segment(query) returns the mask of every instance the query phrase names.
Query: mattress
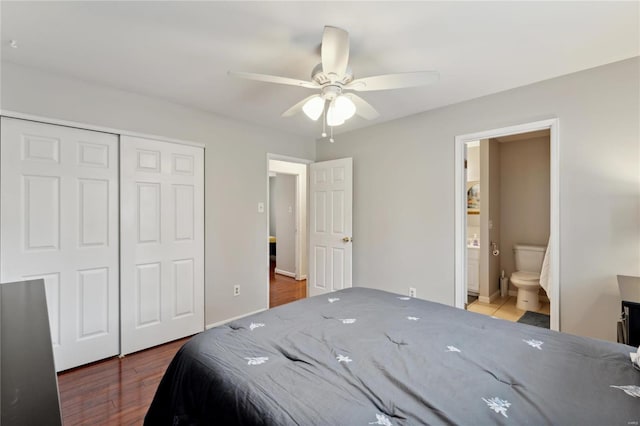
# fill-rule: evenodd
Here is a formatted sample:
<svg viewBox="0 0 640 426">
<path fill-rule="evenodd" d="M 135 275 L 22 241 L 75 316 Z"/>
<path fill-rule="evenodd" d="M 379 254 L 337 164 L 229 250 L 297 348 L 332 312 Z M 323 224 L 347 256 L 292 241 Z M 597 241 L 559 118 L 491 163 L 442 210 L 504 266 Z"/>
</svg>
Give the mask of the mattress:
<svg viewBox="0 0 640 426">
<path fill-rule="evenodd" d="M 197 335 L 184 345 L 174 358 L 160 384 L 145 420 L 150 425 L 214 424 L 265 425 L 387 425 L 446 424 L 616 424 L 625 425 L 640 421 L 640 373 L 630 364 L 629 353 L 635 349 L 628 346 L 585 338 L 492 318 L 439 304 L 372 289 L 351 288 L 321 296 L 309 298 L 228 323 Z"/>
</svg>

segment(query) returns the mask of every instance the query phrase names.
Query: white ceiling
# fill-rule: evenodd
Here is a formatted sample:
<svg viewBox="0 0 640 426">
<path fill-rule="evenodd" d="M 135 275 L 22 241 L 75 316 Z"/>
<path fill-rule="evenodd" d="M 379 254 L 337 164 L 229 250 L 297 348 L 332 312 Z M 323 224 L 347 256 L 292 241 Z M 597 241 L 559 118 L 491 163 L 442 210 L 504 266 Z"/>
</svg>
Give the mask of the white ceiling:
<svg viewBox="0 0 640 426">
<path fill-rule="evenodd" d="M 302 98 L 314 93 L 308 89 L 228 78 L 227 70 L 248 71 L 308 79 L 312 68 L 319 62 L 319 45 L 324 25 L 336 25 L 349 31 L 351 40 L 351 66 L 356 77 L 421 70 L 439 70 L 442 80 L 435 86 L 360 94 L 382 113 L 377 123 L 639 55 L 639 2 L 251 2 L 1 2 L 2 60 L 30 66 L 105 85 L 160 98 L 250 122 L 314 138 L 320 134 L 320 126 L 302 115 L 285 119 L 279 115 Z M 356 116 L 339 129 L 343 131 L 374 124 Z M 19 49 L 8 48 L 10 39 L 18 40 Z"/>
</svg>

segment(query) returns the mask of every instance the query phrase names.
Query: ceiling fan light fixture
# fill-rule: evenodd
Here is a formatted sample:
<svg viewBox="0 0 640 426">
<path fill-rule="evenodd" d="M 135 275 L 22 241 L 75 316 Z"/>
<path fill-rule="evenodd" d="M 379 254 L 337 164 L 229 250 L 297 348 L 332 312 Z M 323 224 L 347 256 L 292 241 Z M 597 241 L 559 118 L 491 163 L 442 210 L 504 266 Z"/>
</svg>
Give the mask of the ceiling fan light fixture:
<svg viewBox="0 0 640 426">
<path fill-rule="evenodd" d="M 340 115 L 340 111 L 336 107 L 336 100 L 334 99 L 329 105 L 326 117 L 327 125 L 331 127 L 339 126 L 345 123 L 344 118 Z"/>
<path fill-rule="evenodd" d="M 349 119 L 354 115 L 356 111 L 356 107 L 352 100 L 348 96 L 340 95 L 335 100 L 334 107 L 338 116 L 342 118 L 343 122 Z"/>
<path fill-rule="evenodd" d="M 316 95 L 318 96 L 313 97 L 306 102 L 303 106 L 303 111 L 308 117 L 314 121 L 317 121 L 320 116 L 321 116 L 324 109 L 324 105 L 325 101 L 320 95 Z"/>
</svg>

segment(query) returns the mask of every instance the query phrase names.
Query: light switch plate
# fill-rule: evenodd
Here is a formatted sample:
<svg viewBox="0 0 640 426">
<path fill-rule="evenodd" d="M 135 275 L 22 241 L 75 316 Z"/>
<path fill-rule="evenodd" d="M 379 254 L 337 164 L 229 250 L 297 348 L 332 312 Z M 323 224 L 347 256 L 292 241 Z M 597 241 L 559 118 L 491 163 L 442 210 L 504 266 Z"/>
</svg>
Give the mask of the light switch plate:
<svg viewBox="0 0 640 426">
<path fill-rule="evenodd" d="M 263 202 L 259 202 L 261 203 L 258 203 L 258 212 L 260 213 L 264 213 L 265 209 L 265 206 Z"/>
</svg>

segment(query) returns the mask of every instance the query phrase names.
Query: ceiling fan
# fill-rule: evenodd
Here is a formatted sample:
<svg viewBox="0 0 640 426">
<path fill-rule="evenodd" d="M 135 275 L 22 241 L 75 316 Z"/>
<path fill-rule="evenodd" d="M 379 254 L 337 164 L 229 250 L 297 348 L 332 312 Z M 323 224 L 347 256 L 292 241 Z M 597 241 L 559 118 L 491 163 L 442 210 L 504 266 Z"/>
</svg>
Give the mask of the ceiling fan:
<svg viewBox="0 0 640 426">
<path fill-rule="evenodd" d="M 311 81 L 307 81 L 284 77 L 253 73 L 229 71 L 229 76 L 272 83 L 291 85 L 315 90 L 319 92 L 300 101 L 284 112 L 282 117 L 290 117 L 302 111 L 312 120 L 317 121 L 324 112 L 323 129 L 325 124 L 332 128 L 341 125 L 355 114 L 371 121 L 380 115 L 373 106 L 351 91 L 360 92 L 406 88 L 432 84 L 440 79 L 437 71 L 424 71 L 390 74 L 354 79 L 354 74 L 348 65 L 349 57 L 349 33 L 343 29 L 331 26 L 325 26 L 321 46 L 321 63 L 315 66 L 311 74 Z M 326 137 L 324 130 L 322 136 Z"/>
</svg>

